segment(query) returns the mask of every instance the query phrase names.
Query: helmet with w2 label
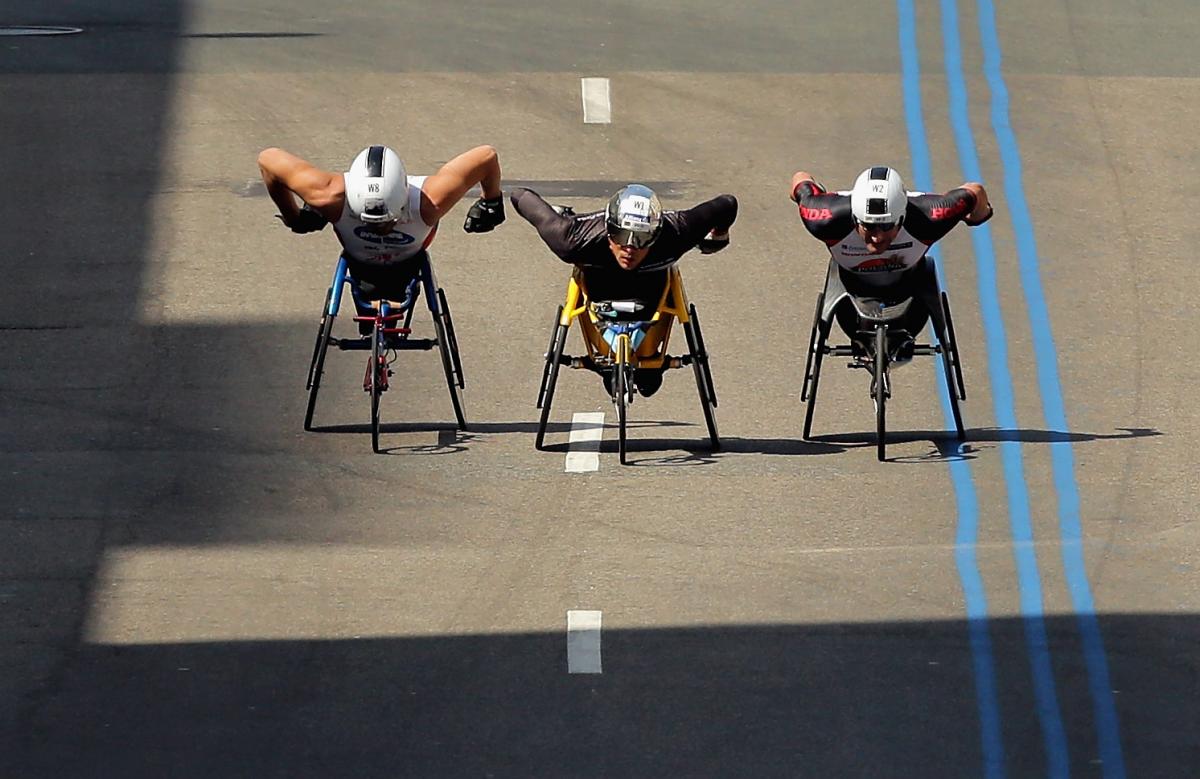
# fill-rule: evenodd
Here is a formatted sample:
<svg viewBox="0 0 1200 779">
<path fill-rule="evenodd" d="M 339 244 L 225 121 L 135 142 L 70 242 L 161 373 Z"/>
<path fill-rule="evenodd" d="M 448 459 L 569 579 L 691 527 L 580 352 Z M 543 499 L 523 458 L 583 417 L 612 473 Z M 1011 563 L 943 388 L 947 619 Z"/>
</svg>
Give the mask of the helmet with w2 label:
<svg viewBox="0 0 1200 779">
<path fill-rule="evenodd" d="M 874 225 L 884 230 L 902 223 L 907 208 L 908 200 L 904 184 L 899 174 L 889 167 L 876 166 L 863 171 L 857 179 L 851 194 L 851 208 L 854 219 L 859 223 L 866 225 Z"/>
<path fill-rule="evenodd" d="M 648 187 L 638 184 L 630 184 L 615 193 L 609 201 L 606 212 L 606 223 L 608 237 L 617 244 L 640 249 L 650 246 L 658 236 L 662 222 L 662 207 L 657 195 Z"/>
<path fill-rule="evenodd" d="M 402 161 L 395 151 L 386 146 L 376 145 L 362 150 L 355 158 L 348 171 L 344 174 L 347 204 L 352 214 L 363 223 L 383 223 L 393 221 L 407 221 L 409 197 L 407 175 Z"/>
</svg>

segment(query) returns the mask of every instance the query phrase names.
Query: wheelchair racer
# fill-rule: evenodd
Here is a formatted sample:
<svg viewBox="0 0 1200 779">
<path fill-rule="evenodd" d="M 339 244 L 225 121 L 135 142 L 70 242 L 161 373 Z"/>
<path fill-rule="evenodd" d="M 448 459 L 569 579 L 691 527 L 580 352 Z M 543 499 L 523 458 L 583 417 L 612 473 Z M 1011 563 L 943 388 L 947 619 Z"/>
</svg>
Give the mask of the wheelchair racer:
<svg viewBox="0 0 1200 779">
<path fill-rule="evenodd" d="M 468 233 L 489 232 L 505 220 L 500 166 L 495 148 L 483 144 L 457 156 L 428 177 L 409 176 L 398 154 L 387 146 L 373 145 L 360 151 L 345 173 L 325 171 L 280 148 L 268 148 L 259 153 L 258 162 L 264 185 L 279 211 L 278 218 L 295 233 L 318 232 L 330 223 L 342 247 L 353 286 L 355 304 L 360 315 L 369 316 L 373 311 L 365 301 L 383 299 L 402 300 L 443 217 L 478 183 L 483 195 L 469 208 L 463 228 Z M 370 333 L 370 323 L 360 323 L 360 331 Z"/>
<path fill-rule="evenodd" d="M 850 192 L 828 192 L 811 174 L 800 170 L 793 175 L 790 193 L 806 229 L 815 237 L 825 243 L 839 269 L 840 279 L 850 295 L 896 301 L 915 296 L 919 291 L 919 267 L 930 247 L 960 222 L 974 227 L 987 221 L 994 213 L 983 185 L 970 181 L 944 194 L 908 193 L 899 174 L 891 168 L 876 165 L 861 172 Z M 896 361 L 911 360 L 915 339 L 930 316 L 924 306 L 913 305 L 895 325 L 911 336 L 897 347 Z M 852 305 L 842 305 L 835 312 L 840 327 L 861 349 L 859 317 Z"/>
<path fill-rule="evenodd" d="M 612 195 L 605 210 L 576 216 L 570 209 L 556 209 L 530 189 L 517 187 L 509 195 L 516 211 L 536 228 L 541 238 L 562 261 L 580 267 L 591 300 L 634 300 L 649 312 L 656 310 L 668 280 L 669 269 L 689 250 L 696 248 L 708 255 L 724 248 L 730 243 L 729 230 L 737 216 L 737 198 L 726 193 L 686 210 L 664 211 L 656 194 L 643 184 L 629 184 Z M 660 388 L 665 368 L 635 370 L 634 382 L 641 395 L 651 396 Z M 606 388 L 611 392 L 605 373 Z"/>
</svg>

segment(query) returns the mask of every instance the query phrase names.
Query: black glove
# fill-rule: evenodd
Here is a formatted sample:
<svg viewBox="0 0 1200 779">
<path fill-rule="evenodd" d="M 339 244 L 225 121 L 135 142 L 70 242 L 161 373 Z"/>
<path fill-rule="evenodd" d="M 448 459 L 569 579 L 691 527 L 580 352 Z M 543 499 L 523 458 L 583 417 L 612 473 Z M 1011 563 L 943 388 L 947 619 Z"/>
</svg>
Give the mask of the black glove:
<svg viewBox="0 0 1200 779">
<path fill-rule="evenodd" d="M 723 249 L 729 245 L 730 241 L 728 234 L 721 238 L 713 238 L 711 232 L 696 245 L 702 254 L 713 254 Z"/>
<path fill-rule="evenodd" d="M 319 213 L 305 204 L 290 224 L 280 215 L 275 216 L 285 223 L 294 233 L 303 234 L 322 230 L 329 222 Z"/>
<path fill-rule="evenodd" d="M 505 221 L 505 216 L 503 204 L 503 195 L 491 199 L 479 198 L 469 209 L 463 228 L 466 233 L 477 233 L 488 232 Z"/>
</svg>

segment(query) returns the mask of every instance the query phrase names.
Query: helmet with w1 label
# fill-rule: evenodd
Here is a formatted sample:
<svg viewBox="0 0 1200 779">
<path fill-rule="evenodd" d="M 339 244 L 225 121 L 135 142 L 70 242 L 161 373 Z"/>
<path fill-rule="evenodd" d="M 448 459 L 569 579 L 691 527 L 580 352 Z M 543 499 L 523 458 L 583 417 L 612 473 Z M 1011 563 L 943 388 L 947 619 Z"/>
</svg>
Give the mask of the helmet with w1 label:
<svg viewBox="0 0 1200 779">
<path fill-rule="evenodd" d="M 348 171 L 344 174 L 347 204 L 352 214 L 363 223 L 381 223 L 393 221 L 407 221 L 409 196 L 406 170 L 400 158 L 393 149 L 380 145 L 375 145 L 362 150 L 355 158 Z"/>
<path fill-rule="evenodd" d="M 865 225 L 894 226 L 902 222 L 907 208 L 908 200 L 904 184 L 899 174 L 889 167 L 876 166 L 863 171 L 858 177 L 851 193 L 851 208 L 854 220 Z"/>
<path fill-rule="evenodd" d="M 662 222 L 662 207 L 657 195 L 648 187 L 638 184 L 630 184 L 615 193 L 609 201 L 606 212 L 606 223 L 608 237 L 619 245 L 637 248 L 645 248 L 651 245 L 658 236 Z"/>
</svg>

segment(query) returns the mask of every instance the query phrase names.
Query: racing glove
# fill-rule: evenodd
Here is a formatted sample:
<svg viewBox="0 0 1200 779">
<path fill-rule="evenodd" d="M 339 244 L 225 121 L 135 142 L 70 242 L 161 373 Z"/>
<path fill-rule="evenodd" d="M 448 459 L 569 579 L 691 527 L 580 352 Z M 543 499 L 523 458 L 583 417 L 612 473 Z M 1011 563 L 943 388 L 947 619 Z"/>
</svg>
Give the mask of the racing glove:
<svg viewBox="0 0 1200 779">
<path fill-rule="evenodd" d="M 290 223 L 281 215 L 275 216 L 286 224 L 294 233 L 303 234 L 322 230 L 329 222 L 319 213 L 306 204 L 299 211 L 297 215 Z"/>
<path fill-rule="evenodd" d="M 489 199 L 481 197 L 469 209 L 463 228 L 466 233 L 478 233 L 489 232 L 505 220 L 503 201 L 503 195 Z"/>
<path fill-rule="evenodd" d="M 713 254 L 723 249 L 729 245 L 730 241 L 727 231 L 723 237 L 718 238 L 714 237 L 716 231 L 711 231 L 696 245 L 702 254 Z"/>
</svg>

